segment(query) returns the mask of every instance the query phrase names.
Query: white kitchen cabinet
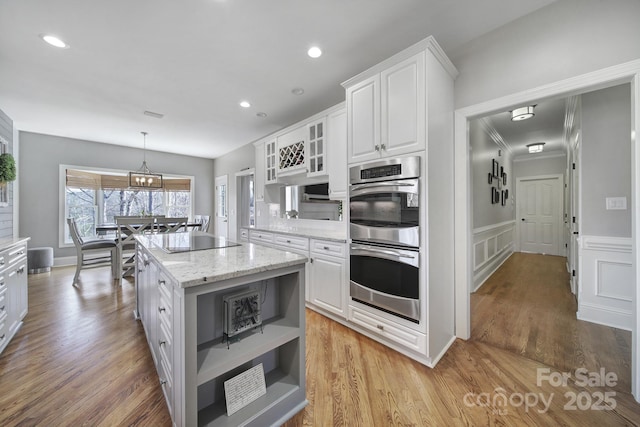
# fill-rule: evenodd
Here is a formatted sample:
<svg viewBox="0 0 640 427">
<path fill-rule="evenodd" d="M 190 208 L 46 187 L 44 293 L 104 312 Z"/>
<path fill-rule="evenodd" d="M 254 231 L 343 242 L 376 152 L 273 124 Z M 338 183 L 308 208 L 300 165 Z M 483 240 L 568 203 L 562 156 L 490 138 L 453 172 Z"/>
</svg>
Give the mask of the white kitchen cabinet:
<svg viewBox="0 0 640 427">
<path fill-rule="evenodd" d="M 28 290 L 27 267 L 27 239 L 21 239 L 0 251 L 0 354 L 19 329 L 28 311 Z"/>
<path fill-rule="evenodd" d="M 420 52 L 354 85 L 347 88 L 347 99 L 349 135 L 349 162 L 354 163 L 388 156 L 414 152 L 425 148 L 425 56 L 424 52 Z"/>
<path fill-rule="evenodd" d="M 265 187 L 266 179 L 266 172 L 265 167 L 266 163 L 265 152 L 265 141 L 260 141 L 255 144 L 255 165 L 254 188 L 254 195 L 255 201 L 264 201 Z"/>
<path fill-rule="evenodd" d="M 347 317 L 346 249 L 346 244 L 337 242 L 312 239 L 310 245 L 309 281 L 310 295 L 309 301 L 317 307 L 337 315 L 343 318 Z"/>
<path fill-rule="evenodd" d="M 326 162 L 327 156 L 326 119 L 322 118 L 307 125 L 307 129 L 308 133 L 307 138 L 307 161 L 308 171 L 307 176 L 312 177 L 314 176 L 327 175 L 327 166 Z"/>
<path fill-rule="evenodd" d="M 285 177 L 290 175 L 308 172 L 308 166 L 306 157 L 307 143 L 308 139 L 307 134 L 307 126 L 303 125 L 288 131 L 282 134 L 277 137 L 277 177 Z"/>
<path fill-rule="evenodd" d="M 348 131 L 347 135 L 349 164 L 379 158 L 380 154 L 380 74 L 375 74 L 346 88 L 347 112 L 347 121 Z"/>
<path fill-rule="evenodd" d="M 267 139 L 255 143 L 255 164 L 254 187 L 254 195 L 255 201 L 262 201 L 270 203 L 278 200 L 277 193 L 277 189 L 272 188 L 271 184 L 276 183 L 276 139 Z"/>
<path fill-rule="evenodd" d="M 329 183 L 329 199 L 346 199 L 348 186 L 347 169 L 347 115 L 346 108 L 342 108 L 329 114 L 327 120 L 327 138 L 329 146 L 327 148 L 327 167 Z"/>
<path fill-rule="evenodd" d="M 273 233 L 257 230 L 251 229 L 253 230 L 249 230 L 249 238 L 250 242 L 262 244 L 268 246 L 273 247 L 274 237 Z"/>
<path fill-rule="evenodd" d="M 265 141 L 265 170 L 266 174 L 264 180 L 264 184 L 273 184 L 277 182 L 277 161 L 276 138 L 271 138 Z"/>
</svg>

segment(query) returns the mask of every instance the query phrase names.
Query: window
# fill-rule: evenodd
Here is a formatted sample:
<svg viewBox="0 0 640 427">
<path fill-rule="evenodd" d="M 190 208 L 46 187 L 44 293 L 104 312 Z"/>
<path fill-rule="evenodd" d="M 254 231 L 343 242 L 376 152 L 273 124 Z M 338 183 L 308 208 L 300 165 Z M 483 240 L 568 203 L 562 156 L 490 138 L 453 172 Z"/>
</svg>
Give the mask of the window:
<svg viewBox="0 0 640 427">
<path fill-rule="evenodd" d="M 60 165 L 60 178 L 61 188 L 64 188 L 64 198 L 61 203 L 60 245 L 64 246 L 72 244 L 65 218 L 75 218 L 81 237 L 94 237 L 96 224 L 115 223 L 115 216 L 137 216 L 160 215 L 192 218 L 192 177 L 164 176 L 164 188 L 151 190 L 128 187 L 127 171 L 106 170 L 64 165 Z"/>
</svg>

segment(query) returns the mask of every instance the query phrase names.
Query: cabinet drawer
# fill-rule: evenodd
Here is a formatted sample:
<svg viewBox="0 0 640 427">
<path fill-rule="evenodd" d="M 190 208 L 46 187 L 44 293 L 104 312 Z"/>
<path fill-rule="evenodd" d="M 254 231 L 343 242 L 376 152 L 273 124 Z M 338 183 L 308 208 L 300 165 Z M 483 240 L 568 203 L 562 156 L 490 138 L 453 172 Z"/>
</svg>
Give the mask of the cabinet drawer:
<svg viewBox="0 0 640 427">
<path fill-rule="evenodd" d="M 349 307 L 351 321 L 356 324 L 367 329 L 375 334 L 404 347 L 421 353 L 426 355 L 426 335 L 405 327 L 375 314 L 358 308 L 354 306 Z"/>
<path fill-rule="evenodd" d="M 275 244 L 285 249 L 294 249 L 306 251 L 309 249 L 309 239 L 304 237 L 285 235 L 275 235 Z"/>
<path fill-rule="evenodd" d="M 322 254 L 339 257 L 344 259 L 346 255 L 346 244 L 342 243 L 311 239 L 311 251 L 317 254 Z"/>
<path fill-rule="evenodd" d="M 272 244 L 274 240 L 274 237 L 272 233 L 254 230 L 249 231 L 250 240 L 251 242 Z"/>
<path fill-rule="evenodd" d="M 7 312 L 6 288 L 2 289 L 0 289 L 0 321 L 6 316 Z"/>
<path fill-rule="evenodd" d="M 165 361 L 166 365 L 166 372 L 170 378 L 172 375 L 173 357 L 173 345 L 172 338 L 171 329 L 162 322 L 159 322 L 158 327 L 159 331 L 158 338 L 158 345 L 160 357 L 159 357 L 161 361 Z"/>
<path fill-rule="evenodd" d="M 21 257 L 26 257 L 27 249 L 27 244 L 21 244 L 13 247 L 8 250 L 6 256 L 6 260 L 10 265 L 18 262 Z"/>
<path fill-rule="evenodd" d="M 157 368 L 159 380 L 163 391 L 170 415 L 173 419 L 173 379 L 171 375 L 167 371 L 168 369 L 166 364 L 162 359 L 158 364 Z"/>
</svg>

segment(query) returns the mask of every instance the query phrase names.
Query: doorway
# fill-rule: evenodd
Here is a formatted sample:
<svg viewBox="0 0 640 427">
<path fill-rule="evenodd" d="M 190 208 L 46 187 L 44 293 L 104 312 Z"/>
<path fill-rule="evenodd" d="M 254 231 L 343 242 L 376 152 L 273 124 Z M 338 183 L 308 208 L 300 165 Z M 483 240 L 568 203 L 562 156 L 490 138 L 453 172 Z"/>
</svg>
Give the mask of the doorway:
<svg viewBox="0 0 640 427">
<path fill-rule="evenodd" d="M 469 120 L 499 111 L 503 111 L 517 105 L 525 105 L 533 101 L 562 95 L 567 96 L 575 95 L 619 84 L 623 82 L 631 83 L 631 97 L 632 129 L 635 135 L 640 126 L 640 116 L 638 109 L 640 102 L 640 60 L 630 64 L 623 64 L 514 94 L 460 109 L 454 111 L 455 134 L 454 155 L 455 181 L 454 185 L 455 197 L 455 252 L 454 261 L 456 274 L 455 289 L 456 336 L 463 339 L 470 338 L 470 290 L 472 286 L 473 273 L 472 238 L 470 207 L 472 206 L 468 133 Z M 640 320 L 636 313 L 633 323 L 632 342 L 632 392 L 635 398 L 640 401 L 640 376 L 638 372 L 640 361 L 640 341 L 637 336 Z M 632 196 L 636 201 L 640 193 L 640 150 L 634 149 L 632 153 Z M 640 222 L 640 212 L 636 209 L 632 214 L 633 230 L 631 239 L 635 247 L 640 247 L 640 234 L 637 229 Z M 640 251 L 635 251 L 633 257 L 633 277 L 636 288 L 636 295 L 640 294 L 637 287 L 640 282 L 640 271 L 637 267 L 640 260 Z M 637 297 L 633 302 L 637 314 L 640 305 Z"/>
<path fill-rule="evenodd" d="M 224 175 L 215 178 L 215 232 L 217 236 L 228 238 L 228 176 Z"/>
<path fill-rule="evenodd" d="M 561 249 L 561 231 L 563 203 L 563 175 L 546 176 L 518 178 L 516 188 L 517 235 L 519 240 L 519 251 L 524 252 L 563 256 Z"/>
</svg>

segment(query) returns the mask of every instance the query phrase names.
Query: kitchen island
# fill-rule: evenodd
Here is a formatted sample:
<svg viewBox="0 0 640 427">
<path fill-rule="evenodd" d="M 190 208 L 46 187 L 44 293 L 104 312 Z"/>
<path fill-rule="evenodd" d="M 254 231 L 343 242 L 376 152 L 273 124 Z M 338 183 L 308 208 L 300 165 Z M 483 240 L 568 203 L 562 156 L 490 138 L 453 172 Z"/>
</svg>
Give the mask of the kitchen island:
<svg viewBox="0 0 640 427">
<path fill-rule="evenodd" d="M 305 383 L 305 338 L 304 285 L 306 257 L 296 254 L 249 243 L 238 244 L 223 240 L 220 248 L 182 251 L 174 239 L 189 243 L 213 236 L 197 231 L 185 233 L 137 235 L 136 271 L 137 315 L 142 322 L 172 419 L 175 426 L 217 425 L 280 425 L 306 406 Z M 260 388 L 251 386 L 242 394 L 225 396 L 224 382 L 259 365 L 263 368 L 267 392 L 246 405 L 237 403 Z M 233 310 L 225 310 L 238 295 L 251 295 L 253 312 L 239 320 L 233 318 Z M 239 410 L 227 416 L 227 408 L 230 404 Z M 232 326 L 241 324 L 240 320 L 245 321 L 235 333 Z"/>
</svg>

